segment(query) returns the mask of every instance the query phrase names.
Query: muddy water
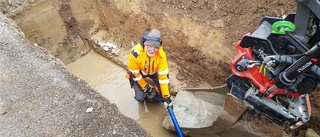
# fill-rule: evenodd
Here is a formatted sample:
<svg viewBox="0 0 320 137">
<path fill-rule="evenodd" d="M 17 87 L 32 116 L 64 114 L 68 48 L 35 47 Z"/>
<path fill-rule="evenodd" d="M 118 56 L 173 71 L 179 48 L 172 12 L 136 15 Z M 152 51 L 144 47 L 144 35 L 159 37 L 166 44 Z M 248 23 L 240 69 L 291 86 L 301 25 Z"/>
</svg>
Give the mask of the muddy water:
<svg viewBox="0 0 320 137">
<path fill-rule="evenodd" d="M 165 107 L 161 104 L 157 104 L 149 103 L 145 104 L 136 102 L 133 97 L 134 93 L 130 87 L 128 81 L 124 76 L 125 76 L 126 71 L 105 58 L 94 52 L 90 52 L 90 53 L 79 59 L 74 62 L 67 65 L 68 69 L 74 74 L 80 78 L 88 82 L 91 87 L 93 88 L 105 97 L 112 103 L 115 103 L 121 112 L 128 117 L 135 119 L 138 123 L 155 137 L 173 137 L 177 136 L 177 135 L 166 130 L 162 127 L 162 122 L 164 117 L 167 113 Z"/>
</svg>

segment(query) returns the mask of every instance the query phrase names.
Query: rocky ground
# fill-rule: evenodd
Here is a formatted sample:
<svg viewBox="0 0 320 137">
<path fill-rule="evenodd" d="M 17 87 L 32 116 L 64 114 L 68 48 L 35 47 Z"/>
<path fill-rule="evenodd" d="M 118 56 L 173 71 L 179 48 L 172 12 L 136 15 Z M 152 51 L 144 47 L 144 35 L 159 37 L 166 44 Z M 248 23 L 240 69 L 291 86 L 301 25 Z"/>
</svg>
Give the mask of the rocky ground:
<svg viewBox="0 0 320 137">
<path fill-rule="evenodd" d="M 1 12 L 0 15 L 0 72 L 0 123 L 0 136 L 81 136 L 152 136 L 132 119 L 121 114 L 117 107 L 95 91 L 89 87 L 87 83 L 71 74 L 62 62 L 54 57 L 46 50 L 33 44 L 26 40 L 23 34 L 17 30 L 12 20 L 7 18 Z"/>
</svg>

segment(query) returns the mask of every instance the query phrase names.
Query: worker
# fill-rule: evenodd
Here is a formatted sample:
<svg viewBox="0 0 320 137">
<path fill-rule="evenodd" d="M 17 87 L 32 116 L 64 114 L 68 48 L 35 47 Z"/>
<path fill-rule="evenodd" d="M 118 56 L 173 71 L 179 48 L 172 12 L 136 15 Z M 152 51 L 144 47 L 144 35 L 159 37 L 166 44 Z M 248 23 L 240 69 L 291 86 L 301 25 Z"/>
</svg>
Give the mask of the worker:
<svg viewBox="0 0 320 137">
<path fill-rule="evenodd" d="M 170 97 L 171 97 L 169 90 L 169 75 L 167 59 L 166 54 L 163 48 L 161 36 L 160 31 L 156 29 L 152 29 L 152 30 L 145 32 L 139 43 L 133 47 L 129 54 L 128 65 L 128 74 L 125 76 L 129 79 L 131 86 L 135 91 L 135 95 L 134 97 L 137 101 L 141 102 L 146 101 L 158 102 L 162 102 L 170 106 L 172 105 Z M 148 80 L 152 82 L 147 83 Z"/>
</svg>

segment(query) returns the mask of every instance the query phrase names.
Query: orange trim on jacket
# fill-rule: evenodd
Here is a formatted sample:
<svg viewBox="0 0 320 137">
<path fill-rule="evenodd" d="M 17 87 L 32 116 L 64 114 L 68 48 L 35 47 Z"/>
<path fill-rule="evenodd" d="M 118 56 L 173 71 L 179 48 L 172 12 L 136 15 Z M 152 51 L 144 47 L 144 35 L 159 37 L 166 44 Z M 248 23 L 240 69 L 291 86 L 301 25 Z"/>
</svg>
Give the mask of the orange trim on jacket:
<svg viewBox="0 0 320 137">
<path fill-rule="evenodd" d="M 153 74 L 158 73 L 158 77 L 160 85 L 160 90 L 163 98 L 169 98 L 170 96 L 169 88 L 168 67 L 167 59 L 166 54 L 161 45 L 159 49 L 154 56 L 150 57 L 147 54 L 147 52 L 145 48 L 143 48 L 141 44 L 136 44 L 132 49 L 129 55 L 128 64 L 128 71 L 129 71 L 134 75 L 133 80 L 138 82 L 143 91 L 146 87 L 147 83 L 143 77 L 142 78 L 142 74 L 147 76 Z"/>
</svg>

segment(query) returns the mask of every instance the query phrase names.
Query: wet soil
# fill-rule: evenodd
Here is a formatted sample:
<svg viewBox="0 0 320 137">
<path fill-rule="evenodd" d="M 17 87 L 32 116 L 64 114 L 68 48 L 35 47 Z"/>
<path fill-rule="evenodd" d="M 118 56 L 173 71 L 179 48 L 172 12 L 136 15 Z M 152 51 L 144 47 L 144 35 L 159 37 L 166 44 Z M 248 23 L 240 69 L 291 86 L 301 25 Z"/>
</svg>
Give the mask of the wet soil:
<svg viewBox="0 0 320 137">
<path fill-rule="evenodd" d="M 99 19 L 81 17 L 82 14 L 76 14 L 72 11 L 74 6 L 70 0 L 59 0 L 55 2 L 55 8 L 59 9 L 59 15 L 66 27 L 66 36 L 63 43 L 68 43 L 80 39 L 89 39 L 103 31 L 107 32 L 98 40 L 111 41 L 116 44 L 120 51 L 117 55 L 106 53 L 95 47 L 91 42 L 91 47 L 104 56 L 114 61 L 125 68 L 126 64 L 127 55 L 132 46 L 138 42 L 144 31 L 153 28 L 157 28 L 161 31 L 165 49 L 169 60 L 171 80 L 171 92 L 174 93 L 177 89 L 185 87 L 208 87 L 221 85 L 225 83 L 225 80 L 231 73 L 229 69 L 229 62 L 237 52 L 234 48 L 235 44 L 244 34 L 252 32 L 257 28 L 262 18 L 266 16 L 282 17 L 284 15 L 295 12 L 296 3 L 292 0 L 254 0 L 250 1 L 242 0 L 194 0 L 190 1 L 178 0 L 146 1 L 136 1 L 124 2 L 113 0 L 94 1 L 83 6 L 87 11 L 83 13 L 90 13 L 92 9 L 97 10 L 95 13 L 99 13 Z M 320 94 L 318 91 L 311 94 L 311 101 L 313 110 L 310 122 L 296 131 L 293 135 L 298 135 L 300 130 L 304 130 L 309 127 L 313 127 L 320 134 L 319 122 Z M 26 32 L 27 37 L 32 41 L 32 36 Z M 108 16 L 100 13 L 109 13 Z M 14 17 L 17 15 L 9 14 Z M 9 13 L 8 9 L 4 11 Z"/>
<path fill-rule="evenodd" d="M 113 103 L 118 107 L 120 112 L 126 116 L 133 119 L 146 130 L 154 137 L 176 137 L 176 134 L 162 127 L 163 118 L 168 114 L 162 103 L 144 102 L 147 104 L 137 102 L 133 97 L 134 95 L 133 89 L 128 84 L 128 80 L 123 78 L 126 72 L 126 70 L 118 66 L 105 58 L 94 52 L 91 52 L 79 59 L 67 65 L 68 68 L 73 74 L 89 83 L 90 87 L 94 88 L 98 92 Z"/>
<path fill-rule="evenodd" d="M 30 136 L 34 137 L 47 136 L 142 136 L 151 136 L 148 132 L 138 125 L 134 120 L 123 115 L 116 106 L 109 101 L 90 87 L 87 82 L 80 79 L 71 73 L 60 60 L 56 58 L 45 49 L 35 45 L 26 39 L 21 31 L 18 31 L 12 20 L 8 19 L 1 12 L 0 15 L 0 72 L 0 129 L 0 136 L 8 137 L 9 136 Z"/>
<path fill-rule="evenodd" d="M 176 70 L 173 72 L 176 79 L 187 84 L 182 86 L 173 84 L 173 88 L 186 87 L 202 87 L 203 83 L 207 83 L 211 86 L 215 86 L 224 84 L 226 79 L 231 73 L 229 70 L 229 62 L 237 52 L 234 48 L 235 44 L 244 34 L 253 32 L 258 26 L 264 16 L 282 17 L 290 13 L 295 13 L 296 3 L 290 0 L 256 0 L 252 1 L 238 0 L 230 0 L 222 1 L 216 0 L 212 1 L 202 0 L 194 0 L 190 1 L 176 0 L 169 1 L 164 0 L 162 1 L 149 1 L 144 3 L 149 14 L 154 18 L 153 22 L 142 22 L 148 24 L 154 24 L 146 28 L 155 27 L 159 27 L 162 33 L 166 51 L 167 51 L 169 60 L 172 62 L 171 68 Z M 166 14 L 170 14 L 170 17 L 180 19 L 185 18 L 197 25 L 205 26 L 205 29 L 197 29 L 196 26 L 192 26 L 197 31 L 201 30 L 204 32 L 195 32 L 192 27 L 186 32 L 179 26 L 173 26 L 177 27 L 177 31 L 168 30 L 160 24 Z M 315 127 L 316 132 L 320 133 L 319 126 L 319 107 L 320 101 L 318 98 L 320 94 L 317 91 L 311 94 L 311 101 L 313 110 L 311 120 L 304 126 L 291 132 L 293 136 L 298 136 L 301 130 L 305 130 L 309 127 Z M 255 124 L 259 125 L 267 125 L 271 123 L 260 117 L 255 121 L 262 121 Z M 202 39 L 196 36 L 201 34 L 204 33 L 208 39 Z M 210 31 L 219 31 L 212 36 Z M 120 47 L 125 51 L 129 47 Z M 195 35 L 187 35 L 191 33 Z M 272 129 L 267 130 L 272 131 Z"/>
</svg>

